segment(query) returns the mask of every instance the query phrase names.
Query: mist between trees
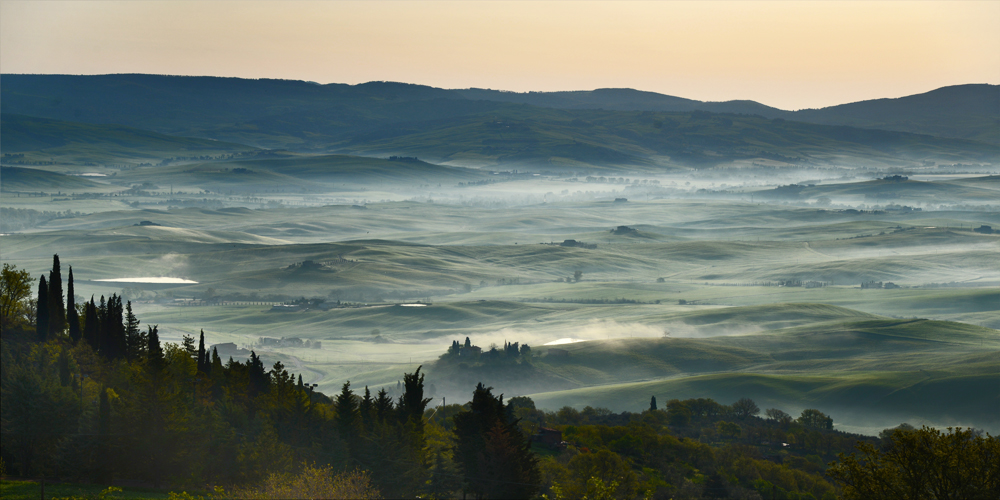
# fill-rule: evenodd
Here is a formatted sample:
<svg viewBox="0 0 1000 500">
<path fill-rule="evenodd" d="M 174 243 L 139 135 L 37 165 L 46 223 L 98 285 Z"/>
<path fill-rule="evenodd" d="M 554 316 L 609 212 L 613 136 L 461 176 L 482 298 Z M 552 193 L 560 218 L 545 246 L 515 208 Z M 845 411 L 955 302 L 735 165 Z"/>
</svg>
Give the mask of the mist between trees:
<svg viewBox="0 0 1000 500">
<path fill-rule="evenodd" d="M 277 361 L 268 370 L 256 352 L 246 361 L 224 360 L 201 339 L 186 336 L 180 344 L 160 343 L 157 325 L 142 325 L 128 302 L 115 295 L 76 304 L 70 267 L 64 295 L 61 265 L 56 255 L 49 275 L 40 277 L 36 288 L 29 274 L 5 263 L 2 276 L 2 472 L 26 478 L 199 490 L 199 496 L 225 498 L 535 498 L 707 498 L 786 499 L 935 498 L 996 499 L 1000 493 L 1000 439 L 971 429 L 916 429 L 905 424 L 873 437 L 833 431 L 833 418 L 816 409 L 806 409 L 796 418 L 775 407 L 763 411 L 747 397 L 728 405 L 707 398 L 651 400 L 646 411 L 616 413 L 604 408 L 540 410 L 529 397 L 505 398 L 488 387 L 468 379 L 470 402 L 431 407 L 425 395 L 423 367 L 402 375 L 397 399 L 384 388 L 362 390 L 345 381 L 338 395 L 323 395 Z M 530 358 L 530 347 L 511 342 L 496 354 L 514 358 Z M 443 358 L 458 357 L 473 345 L 454 342 Z"/>
</svg>

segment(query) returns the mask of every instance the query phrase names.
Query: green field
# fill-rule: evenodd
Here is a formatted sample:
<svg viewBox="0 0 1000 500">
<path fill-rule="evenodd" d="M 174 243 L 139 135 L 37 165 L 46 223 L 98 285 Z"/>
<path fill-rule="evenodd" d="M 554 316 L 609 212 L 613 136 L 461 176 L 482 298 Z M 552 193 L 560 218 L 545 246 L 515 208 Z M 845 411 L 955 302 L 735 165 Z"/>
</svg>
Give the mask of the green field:
<svg viewBox="0 0 1000 500">
<path fill-rule="evenodd" d="M 542 408 L 605 406 L 616 411 L 642 409 L 652 394 L 659 399 L 711 397 L 726 403 L 745 396 L 792 413 L 812 406 L 832 415 L 840 428 L 871 433 L 900 422 L 974 426 L 997 432 L 1000 335 L 1000 236 L 971 231 L 982 224 L 1000 228 L 1000 212 L 995 211 L 996 175 L 929 181 L 886 182 L 848 168 L 805 170 L 761 182 L 762 171 L 668 169 L 580 146 L 570 146 L 554 164 L 579 168 L 574 154 L 622 162 L 621 179 L 586 178 L 595 171 L 554 175 L 466 168 L 490 164 L 517 141 L 539 139 L 533 154 L 554 154 L 572 142 L 560 127 L 579 127 L 562 110 L 547 111 L 559 126 L 525 125 L 504 132 L 512 142 L 492 144 L 490 125 L 473 120 L 449 132 L 473 141 L 445 165 L 417 160 L 283 152 L 119 166 L 76 159 L 67 151 L 87 151 L 67 141 L 66 154 L 45 165 L 5 165 L 0 196 L 3 260 L 39 276 L 49 269 L 53 252 L 73 270 L 80 301 L 118 293 L 130 300 L 143 325 L 158 325 L 164 341 L 175 342 L 204 330 L 208 344 L 231 342 L 260 352 L 268 365 L 278 360 L 326 393 L 334 393 L 349 379 L 354 387 L 393 388 L 404 373 L 424 364 L 430 396 L 463 402 L 479 380 L 508 396 L 531 395 Z M 532 346 L 529 365 L 491 366 L 437 362 L 452 341 L 466 339 L 486 349 L 511 341 Z M 432 158 L 445 156 L 437 128 L 355 143 Z M 776 134 L 820 134 L 826 130 L 742 117 L 734 122 L 733 140 L 746 140 L 751 126 Z M 654 125 L 619 121 L 622 115 L 593 111 L 589 134 Z M 260 346 L 261 337 L 317 340 L 323 347 Z M 142 277 L 182 278 L 196 283 L 167 284 L 98 281 Z M 920 211 L 872 204 L 870 193 L 923 207 Z M 151 135 L 133 145 L 155 157 L 166 157 Z M 702 118 L 699 114 L 677 125 L 677 134 L 694 134 Z M 829 180 L 792 191 L 777 186 L 818 177 Z M 615 148 L 648 157 L 656 144 Z M 273 305 L 296 301 L 306 305 L 292 312 L 272 310 Z M 865 281 L 890 282 L 899 288 L 860 289 Z M 79 134 L 103 131 L 48 123 Z M 587 341 L 553 346 L 543 344 L 566 338 Z M 871 154 L 862 144 L 849 154 Z"/>
</svg>

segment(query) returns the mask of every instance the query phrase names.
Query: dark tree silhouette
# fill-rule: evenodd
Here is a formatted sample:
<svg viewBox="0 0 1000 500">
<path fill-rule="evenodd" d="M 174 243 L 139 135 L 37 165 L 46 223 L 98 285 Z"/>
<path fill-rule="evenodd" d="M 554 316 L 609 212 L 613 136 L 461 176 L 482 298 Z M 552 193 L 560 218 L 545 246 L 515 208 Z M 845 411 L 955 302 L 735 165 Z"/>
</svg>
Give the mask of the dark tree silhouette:
<svg viewBox="0 0 1000 500">
<path fill-rule="evenodd" d="M 509 420 L 502 396 L 494 397 L 491 388 L 479 383 L 473 395 L 470 411 L 457 414 L 453 417 L 456 445 L 453 451 L 455 459 L 464 476 L 463 489 L 478 499 L 491 498 L 530 498 L 538 491 L 540 479 L 537 460 L 530 450 L 530 445 L 518 429 L 517 420 Z"/>
<path fill-rule="evenodd" d="M 49 329 L 50 334 L 61 333 L 66 325 L 66 313 L 65 309 L 59 258 L 56 253 L 53 257 L 53 265 L 50 271 L 48 283 Z"/>
<path fill-rule="evenodd" d="M 70 337 L 75 342 L 79 342 L 82 336 L 78 313 L 76 308 L 75 299 L 74 281 L 72 267 L 70 265 L 68 274 L 66 302 L 66 319 L 68 323 Z"/>
</svg>

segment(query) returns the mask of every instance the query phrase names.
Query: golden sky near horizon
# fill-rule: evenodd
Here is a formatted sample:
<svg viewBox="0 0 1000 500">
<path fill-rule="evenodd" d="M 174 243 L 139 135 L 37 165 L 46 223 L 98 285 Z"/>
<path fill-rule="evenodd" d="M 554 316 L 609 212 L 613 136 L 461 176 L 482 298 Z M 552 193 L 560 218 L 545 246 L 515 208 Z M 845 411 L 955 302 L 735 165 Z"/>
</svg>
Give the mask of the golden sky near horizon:
<svg viewBox="0 0 1000 500">
<path fill-rule="evenodd" d="M 310 1 L 36 1 L 0 0 L 0 73 L 143 73 L 297 79 L 328 83 L 358 83 L 375 80 L 401 81 L 450 88 L 476 87 L 520 91 L 586 90 L 605 87 L 627 87 L 701 100 L 749 99 L 785 109 L 825 106 L 866 99 L 904 96 L 960 83 L 1000 83 L 1000 1 L 751 1 L 500 1 Z"/>
</svg>

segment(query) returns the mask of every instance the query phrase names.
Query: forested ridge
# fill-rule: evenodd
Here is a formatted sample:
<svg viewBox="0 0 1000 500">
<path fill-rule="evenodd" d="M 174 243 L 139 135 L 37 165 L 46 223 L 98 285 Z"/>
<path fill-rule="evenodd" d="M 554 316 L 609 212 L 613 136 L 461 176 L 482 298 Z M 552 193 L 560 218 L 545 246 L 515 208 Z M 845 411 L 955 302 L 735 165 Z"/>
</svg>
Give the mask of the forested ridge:
<svg viewBox="0 0 1000 500">
<path fill-rule="evenodd" d="M 0 445 L 3 473 L 28 478 L 109 484 L 133 484 L 208 492 L 206 496 L 248 498 L 642 498 L 832 499 L 837 498 L 1000 498 L 1000 439 L 977 431 L 918 429 L 903 425 L 876 438 L 833 431 L 833 417 L 809 408 L 796 418 L 774 407 L 763 411 L 747 397 L 728 405 L 708 399 L 668 400 L 660 406 L 654 396 L 647 411 L 615 413 L 602 407 L 541 412 L 528 397 L 505 398 L 482 384 L 470 387 L 470 402 L 430 407 L 420 369 L 402 376 L 400 397 L 392 399 L 387 391 L 353 388 L 347 381 L 333 398 L 318 392 L 277 361 L 269 369 L 255 352 L 246 361 L 224 360 L 201 339 L 185 336 L 181 344 L 160 343 L 156 325 L 143 325 L 118 295 L 75 303 L 71 267 L 63 290 L 61 264 L 55 255 L 51 272 L 35 281 L 27 273 L 5 263 L 2 280 L 2 441 Z M 529 351 L 515 343 L 503 348 L 512 357 Z M 456 341 L 444 358 L 455 355 L 462 348 Z"/>
</svg>

